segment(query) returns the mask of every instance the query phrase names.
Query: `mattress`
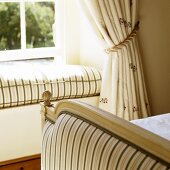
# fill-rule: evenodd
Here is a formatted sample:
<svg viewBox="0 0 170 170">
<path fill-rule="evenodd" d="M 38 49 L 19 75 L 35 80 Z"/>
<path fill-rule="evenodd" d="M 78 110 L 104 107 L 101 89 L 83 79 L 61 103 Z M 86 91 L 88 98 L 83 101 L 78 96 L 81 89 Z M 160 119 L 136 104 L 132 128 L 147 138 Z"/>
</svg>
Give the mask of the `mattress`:
<svg viewBox="0 0 170 170">
<path fill-rule="evenodd" d="M 169 140 L 170 140 L 170 113 L 166 113 L 166 114 L 159 115 L 146 118 L 141 119 L 133 120 L 131 122 L 137 125 L 154 133 L 160 136 Z"/>
</svg>

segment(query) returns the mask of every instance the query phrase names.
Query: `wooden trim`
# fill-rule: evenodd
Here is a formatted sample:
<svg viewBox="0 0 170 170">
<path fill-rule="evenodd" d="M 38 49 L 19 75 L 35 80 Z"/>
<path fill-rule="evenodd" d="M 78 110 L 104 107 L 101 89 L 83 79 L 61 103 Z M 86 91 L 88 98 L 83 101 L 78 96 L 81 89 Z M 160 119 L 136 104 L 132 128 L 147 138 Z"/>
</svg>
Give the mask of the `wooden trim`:
<svg viewBox="0 0 170 170">
<path fill-rule="evenodd" d="M 8 160 L 0 162 L 0 167 L 3 166 L 17 163 L 21 162 L 28 161 L 36 159 L 40 159 L 41 158 L 41 154 L 37 154 L 35 155 L 27 156 L 19 158 Z"/>
</svg>

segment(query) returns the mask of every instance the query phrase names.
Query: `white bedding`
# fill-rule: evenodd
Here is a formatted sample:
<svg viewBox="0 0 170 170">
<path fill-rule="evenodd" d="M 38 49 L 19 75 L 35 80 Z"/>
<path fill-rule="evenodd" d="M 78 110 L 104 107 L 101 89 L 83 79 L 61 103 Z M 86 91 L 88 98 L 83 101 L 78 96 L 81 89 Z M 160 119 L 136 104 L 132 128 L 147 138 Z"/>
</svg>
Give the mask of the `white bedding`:
<svg viewBox="0 0 170 170">
<path fill-rule="evenodd" d="M 150 117 L 149 118 L 139 119 L 131 121 L 133 123 L 137 125 L 154 133 L 160 135 L 160 136 L 165 138 L 169 140 L 170 140 L 170 113 L 166 113 L 168 114 L 164 114 Z"/>
</svg>

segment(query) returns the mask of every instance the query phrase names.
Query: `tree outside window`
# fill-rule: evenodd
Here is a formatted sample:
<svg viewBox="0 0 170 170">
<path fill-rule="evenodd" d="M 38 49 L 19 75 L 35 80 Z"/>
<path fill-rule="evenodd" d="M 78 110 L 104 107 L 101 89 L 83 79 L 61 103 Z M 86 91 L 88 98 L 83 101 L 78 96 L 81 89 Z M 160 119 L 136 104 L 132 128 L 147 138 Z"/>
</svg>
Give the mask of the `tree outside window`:
<svg viewBox="0 0 170 170">
<path fill-rule="evenodd" d="M 54 2 L 25 2 L 25 8 L 26 38 L 26 48 L 31 48 L 50 47 L 54 47 L 52 30 L 52 26 L 54 22 L 55 19 Z M 21 24 L 20 7 L 20 3 L 16 2 L 0 2 L 0 50 L 6 50 L 21 49 L 21 27 L 20 22 Z"/>
</svg>

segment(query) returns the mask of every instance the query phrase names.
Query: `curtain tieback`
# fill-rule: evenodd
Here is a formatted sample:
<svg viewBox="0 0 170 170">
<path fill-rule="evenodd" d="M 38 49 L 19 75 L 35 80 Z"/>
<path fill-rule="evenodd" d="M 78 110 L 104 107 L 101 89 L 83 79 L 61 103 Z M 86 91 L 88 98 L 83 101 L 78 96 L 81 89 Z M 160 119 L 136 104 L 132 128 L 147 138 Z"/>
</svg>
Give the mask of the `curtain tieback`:
<svg viewBox="0 0 170 170">
<path fill-rule="evenodd" d="M 121 42 L 117 45 L 114 46 L 110 48 L 105 49 L 105 52 L 109 54 L 111 52 L 117 52 L 117 50 L 121 49 L 126 46 L 129 41 L 134 37 L 136 36 L 137 32 L 139 29 L 139 21 L 138 21 L 133 30 L 131 33 L 132 34 L 129 34 L 125 40 Z"/>
</svg>

